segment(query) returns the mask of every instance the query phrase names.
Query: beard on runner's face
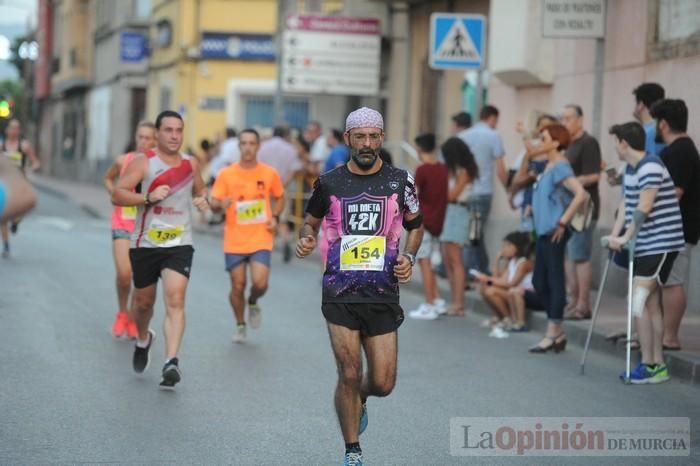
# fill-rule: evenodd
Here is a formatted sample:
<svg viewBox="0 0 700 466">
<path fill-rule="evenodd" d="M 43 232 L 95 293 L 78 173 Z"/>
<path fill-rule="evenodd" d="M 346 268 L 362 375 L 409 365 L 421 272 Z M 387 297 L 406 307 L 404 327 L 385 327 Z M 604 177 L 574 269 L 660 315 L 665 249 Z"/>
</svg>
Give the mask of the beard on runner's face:
<svg viewBox="0 0 700 466">
<path fill-rule="evenodd" d="M 378 150 L 374 150 L 370 148 L 363 148 L 359 149 L 355 148 L 351 148 L 350 154 L 352 159 L 360 168 L 364 169 L 368 169 L 372 167 L 375 163 L 378 156 Z"/>
</svg>

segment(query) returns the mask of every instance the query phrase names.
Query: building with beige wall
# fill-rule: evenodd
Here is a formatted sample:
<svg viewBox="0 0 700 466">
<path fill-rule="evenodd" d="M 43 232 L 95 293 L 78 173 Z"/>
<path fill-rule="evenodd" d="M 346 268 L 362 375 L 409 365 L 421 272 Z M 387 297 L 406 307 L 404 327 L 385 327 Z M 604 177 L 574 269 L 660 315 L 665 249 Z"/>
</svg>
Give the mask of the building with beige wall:
<svg viewBox="0 0 700 466">
<path fill-rule="evenodd" d="M 87 131 L 84 122 L 87 117 L 87 98 L 92 79 L 93 64 L 92 29 L 93 31 L 94 3 L 88 0 L 55 0 L 47 5 L 52 9 L 52 49 L 49 69 L 51 94 L 45 101 L 40 119 L 40 129 L 38 133 L 40 152 L 45 166 L 52 174 L 66 177 L 79 171 L 87 149 Z"/>
<path fill-rule="evenodd" d="M 151 36 L 152 53 L 149 68 L 147 100 L 147 114 L 153 118 L 160 111 L 167 108 L 182 112 L 186 122 L 186 147 L 196 150 L 201 140 L 222 137 L 225 127 L 269 127 L 274 126 L 273 101 L 277 84 L 277 67 L 273 48 L 277 32 L 277 0 L 158 0 L 153 2 Z M 348 96 L 324 94 L 290 94 L 284 96 L 285 119 L 290 126 L 303 127 L 309 120 L 318 120 L 328 127 L 342 125 L 348 108 L 361 103 L 377 104 L 378 98 L 359 99 Z M 313 13 L 381 17 L 387 12 L 384 6 L 365 1 L 347 2 L 305 2 L 289 1 L 287 7 L 289 13 Z"/>
</svg>

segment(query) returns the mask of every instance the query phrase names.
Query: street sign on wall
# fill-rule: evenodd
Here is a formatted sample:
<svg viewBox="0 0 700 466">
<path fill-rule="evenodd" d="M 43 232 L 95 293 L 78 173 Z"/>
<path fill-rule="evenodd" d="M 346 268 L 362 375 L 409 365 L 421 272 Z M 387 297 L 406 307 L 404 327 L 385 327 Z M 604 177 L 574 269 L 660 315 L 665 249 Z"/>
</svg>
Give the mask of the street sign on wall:
<svg viewBox="0 0 700 466">
<path fill-rule="evenodd" d="M 214 32 L 203 32 L 201 44 L 201 58 L 212 59 L 227 59 L 250 60 L 271 61 L 275 61 L 275 51 L 273 35 Z"/>
<path fill-rule="evenodd" d="M 554 38 L 603 38 L 605 34 L 605 0 L 542 0 L 543 20 L 543 37 Z"/>
<path fill-rule="evenodd" d="M 486 47 L 486 18 L 481 15 L 453 14 L 449 13 L 432 13 L 431 18 L 429 62 L 432 69 L 478 69 L 483 67 Z"/>
<path fill-rule="evenodd" d="M 379 89 L 380 54 L 381 49 L 379 20 L 371 18 L 333 17 L 306 15 L 288 17 L 282 41 L 283 57 L 281 66 L 282 74 L 282 90 L 288 93 L 314 93 L 348 95 L 378 95 Z"/>
<path fill-rule="evenodd" d="M 147 39 L 144 33 L 126 31 L 122 31 L 120 37 L 120 58 L 122 63 L 136 63 L 141 61 L 147 57 Z"/>
</svg>

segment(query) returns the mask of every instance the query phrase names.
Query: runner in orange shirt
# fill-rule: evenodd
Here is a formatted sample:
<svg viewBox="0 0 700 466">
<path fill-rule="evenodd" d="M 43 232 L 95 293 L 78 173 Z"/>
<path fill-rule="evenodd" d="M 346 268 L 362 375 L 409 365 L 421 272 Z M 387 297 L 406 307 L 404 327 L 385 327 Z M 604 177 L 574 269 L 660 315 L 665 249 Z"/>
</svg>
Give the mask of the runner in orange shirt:
<svg viewBox="0 0 700 466">
<path fill-rule="evenodd" d="M 113 255 L 116 273 L 116 284 L 118 303 L 118 310 L 112 328 L 112 335 L 117 338 L 127 336 L 131 339 L 137 338 L 138 332 L 135 323 L 129 317 L 132 270 L 129 257 L 130 238 L 134 228 L 137 211 L 137 207 L 133 206 L 129 207 L 114 206 L 111 221 Z M 152 150 L 155 146 L 156 141 L 154 124 L 146 120 L 138 124 L 135 135 L 136 145 L 136 151 L 118 156 L 104 175 L 104 185 L 111 197 L 117 181 L 124 173 L 127 167 L 136 155 Z"/>
<path fill-rule="evenodd" d="M 226 210 L 226 221 L 224 231 L 224 247 L 226 270 L 230 275 L 231 283 L 230 301 L 237 324 L 233 338 L 234 342 L 241 343 L 246 340 L 245 301 L 245 293 L 247 278 L 247 263 L 250 267 L 252 284 L 247 302 L 251 327 L 258 328 L 261 323 L 261 309 L 257 301 L 267 291 L 270 268 L 270 262 L 274 236 L 284 204 L 284 189 L 281 179 L 274 168 L 257 161 L 257 153 L 260 146 L 259 134 L 254 129 L 246 129 L 239 134 L 240 162 L 233 164 L 219 172 L 212 190 L 211 208 L 215 211 Z"/>
</svg>

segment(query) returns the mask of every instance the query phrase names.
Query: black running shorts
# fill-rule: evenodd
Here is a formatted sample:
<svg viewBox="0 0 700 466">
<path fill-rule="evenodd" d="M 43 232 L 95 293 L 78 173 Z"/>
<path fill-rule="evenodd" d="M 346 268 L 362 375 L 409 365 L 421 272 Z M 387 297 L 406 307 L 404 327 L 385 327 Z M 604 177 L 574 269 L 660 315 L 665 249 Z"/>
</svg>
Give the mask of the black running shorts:
<svg viewBox="0 0 700 466">
<path fill-rule="evenodd" d="M 134 287 L 138 289 L 147 287 L 157 283 L 163 269 L 169 269 L 179 273 L 189 278 L 193 257 L 194 250 L 192 246 L 187 245 L 165 248 L 134 248 L 130 249 L 129 253 L 133 274 L 133 279 Z"/>
<path fill-rule="evenodd" d="M 360 331 L 362 336 L 376 336 L 390 333 L 396 331 L 400 326 L 404 319 L 404 313 L 399 304 L 385 303 L 322 303 L 322 311 L 327 322 L 342 326 L 354 330 Z"/>
<path fill-rule="evenodd" d="M 669 277 L 675 260 L 678 255 L 677 251 L 667 253 L 657 254 L 635 257 L 633 267 L 633 272 L 634 276 L 643 279 L 654 279 L 661 285 L 665 284 Z"/>
</svg>

